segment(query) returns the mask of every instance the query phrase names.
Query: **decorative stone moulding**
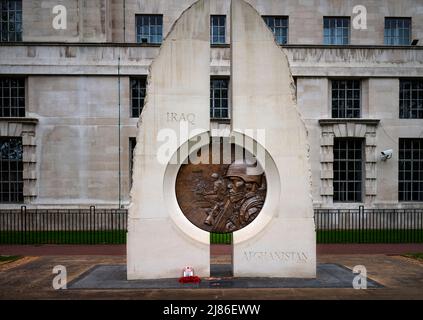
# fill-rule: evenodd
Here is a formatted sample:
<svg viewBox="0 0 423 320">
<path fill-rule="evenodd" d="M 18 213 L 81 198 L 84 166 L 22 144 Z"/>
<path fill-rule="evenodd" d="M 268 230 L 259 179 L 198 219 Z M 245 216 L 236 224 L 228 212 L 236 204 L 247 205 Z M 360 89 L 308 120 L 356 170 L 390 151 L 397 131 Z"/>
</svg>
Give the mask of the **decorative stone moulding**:
<svg viewBox="0 0 423 320">
<path fill-rule="evenodd" d="M 321 196 L 323 201 L 323 205 L 333 206 L 333 147 L 335 138 L 364 138 L 365 166 L 365 196 L 364 203 L 371 204 L 376 196 L 377 192 L 376 187 L 377 183 L 376 179 L 377 175 L 376 164 L 377 160 L 376 143 L 376 130 L 379 124 L 380 120 L 376 119 L 319 119 L 322 134 L 321 139 Z"/>
<path fill-rule="evenodd" d="M 0 118 L 0 135 L 6 137 L 22 137 L 23 153 L 23 181 L 24 185 L 23 189 L 24 203 L 29 205 L 37 196 L 37 191 L 36 184 L 37 180 L 36 167 L 37 160 L 36 153 L 36 127 L 39 119 L 29 118 Z"/>
</svg>

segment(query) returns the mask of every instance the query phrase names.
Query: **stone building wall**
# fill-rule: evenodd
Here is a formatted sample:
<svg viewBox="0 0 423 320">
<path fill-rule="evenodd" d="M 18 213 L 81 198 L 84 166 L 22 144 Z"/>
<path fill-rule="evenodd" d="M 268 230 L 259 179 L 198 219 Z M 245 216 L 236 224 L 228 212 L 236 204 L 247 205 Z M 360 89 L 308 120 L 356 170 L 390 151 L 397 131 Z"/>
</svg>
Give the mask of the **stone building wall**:
<svg viewBox="0 0 423 320">
<path fill-rule="evenodd" d="M 112 0 L 91 0 L 87 1 L 81 0 L 23 0 L 23 41 L 34 42 L 112 42 Z M 67 10 L 67 26 L 66 30 L 57 30 L 53 28 L 52 22 L 55 15 L 52 11 L 56 5 L 63 5 Z"/>
<path fill-rule="evenodd" d="M 145 13 L 164 14 L 164 36 L 177 18 L 195 0 L 55 0 L 23 0 L 24 42 L 17 44 L 0 43 L 0 75 L 21 75 L 27 77 L 27 118 L 36 120 L 25 125 L 25 148 L 30 152 L 25 171 L 26 190 L 25 203 L 30 206 L 85 206 L 90 205 L 116 206 L 118 202 L 119 177 L 118 164 L 118 60 L 120 56 L 121 106 L 121 190 L 123 203 L 128 205 L 130 184 L 129 169 L 129 138 L 136 136 L 137 119 L 130 118 L 130 76 L 148 75 L 149 66 L 160 50 L 157 46 L 135 45 L 135 15 Z M 306 122 L 309 133 L 313 184 L 313 199 L 316 207 L 358 207 L 357 203 L 333 204 L 331 148 L 335 136 L 349 136 L 347 127 L 357 135 L 366 139 L 366 172 L 364 205 L 382 207 L 421 206 L 421 203 L 398 203 L 398 138 L 403 137 L 422 137 L 423 119 L 399 119 L 399 77 L 423 77 L 423 6 L 420 0 L 392 1 L 365 1 L 367 12 L 367 30 L 351 30 L 351 45 L 338 47 L 323 45 L 323 16 L 353 16 L 352 8 L 364 1 L 309 0 L 248 0 L 263 15 L 289 15 L 289 44 L 285 48 L 296 84 L 298 106 Z M 325 121 L 330 118 L 330 81 L 338 77 L 362 79 L 362 119 L 333 123 Z M 412 17 L 412 39 L 420 39 L 419 45 L 411 47 L 383 47 L 384 16 Z M 211 50 L 210 75 L 230 75 L 230 48 L 226 46 L 214 46 Z M 63 3 L 68 8 L 68 29 L 59 31 L 52 28 L 52 6 Z M 212 1 L 211 13 L 230 15 L 228 0 Z M 380 162 L 379 153 L 386 149 L 394 149 L 393 158 L 385 162 Z M 0 119 L 0 126 L 6 128 L 10 120 Z M 230 30 L 227 22 L 226 42 L 230 44 Z M 1 207 L 11 207 L 2 203 Z"/>
<path fill-rule="evenodd" d="M 23 0 L 24 41 L 93 42 L 118 42 L 135 43 L 135 14 L 163 14 L 164 18 L 163 22 L 164 36 L 168 33 L 171 27 L 182 12 L 195 2 L 194 0 L 67 0 Z M 362 45 L 384 45 L 384 17 L 413 17 L 412 34 L 412 39 L 421 39 L 423 31 L 423 9 L 419 0 L 404 0 L 400 1 L 390 0 L 353 0 L 349 1 L 329 0 L 247 0 L 261 15 L 282 15 L 289 16 L 289 44 L 321 44 L 323 40 L 323 16 L 347 16 L 354 17 L 353 8 L 358 5 L 365 5 L 367 12 L 367 30 L 359 30 L 351 29 L 351 44 Z M 58 31 L 53 29 L 51 23 L 53 17 L 52 8 L 56 5 L 65 5 L 68 10 L 68 30 Z M 213 0 L 211 4 L 211 14 L 227 15 L 230 19 L 230 0 Z M 230 37 L 229 23 L 227 23 L 227 43 L 231 42 Z"/>
<path fill-rule="evenodd" d="M 115 204 L 118 199 L 118 113 L 118 82 L 116 77 L 92 76 L 88 77 L 84 76 L 71 77 L 57 76 L 29 76 L 28 108 L 31 115 L 39 120 L 36 133 L 38 162 L 38 193 L 36 203 L 59 205 L 88 205 L 92 204 L 107 205 Z M 129 134 L 135 136 L 136 126 L 134 121 L 130 122 L 128 101 L 129 93 L 129 79 L 125 76 L 121 81 L 121 108 L 122 124 L 121 133 L 127 139 L 122 139 L 122 191 L 127 201 L 129 191 Z"/>
</svg>

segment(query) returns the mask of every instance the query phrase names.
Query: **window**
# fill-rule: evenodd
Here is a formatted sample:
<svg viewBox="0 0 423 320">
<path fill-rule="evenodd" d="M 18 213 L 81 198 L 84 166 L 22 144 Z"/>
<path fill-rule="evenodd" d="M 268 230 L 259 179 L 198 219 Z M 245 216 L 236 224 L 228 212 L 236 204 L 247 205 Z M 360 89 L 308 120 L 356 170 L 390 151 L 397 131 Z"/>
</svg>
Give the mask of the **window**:
<svg viewBox="0 0 423 320">
<path fill-rule="evenodd" d="M 15 42 L 22 41 L 22 0 L 0 0 L 0 42 Z"/>
<path fill-rule="evenodd" d="M 287 44 L 288 42 L 288 17 L 278 16 L 263 16 L 263 18 L 265 22 L 272 31 L 275 37 L 278 44 Z"/>
<path fill-rule="evenodd" d="M 228 97 L 229 85 L 229 78 L 212 78 L 210 82 L 210 117 L 213 119 L 228 119 L 229 117 Z"/>
<path fill-rule="evenodd" d="M 25 117 L 25 79 L 19 78 L 0 78 L 0 117 Z"/>
<path fill-rule="evenodd" d="M 334 161 L 333 165 L 334 175 L 333 185 L 334 197 L 334 202 L 362 202 L 362 187 L 363 173 L 362 169 L 363 165 L 363 140 L 354 138 L 335 138 L 334 145 Z"/>
<path fill-rule="evenodd" d="M 385 45 L 410 45 L 411 39 L 411 18 L 385 18 L 385 22 L 384 41 Z"/>
<path fill-rule="evenodd" d="M 360 118 L 360 99 L 360 80 L 332 80 L 332 118 Z"/>
<path fill-rule="evenodd" d="M 350 22 L 350 17 L 324 17 L 324 44 L 329 45 L 345 45 L 349 44 Z"/>
<path fill-rule="evenodd" d="M 136 22 L 137 30 L 136 34 L 138 43 L 160 44 L 162 42 L 163 32 L 163 15 L 136 15 Z"/>
<path fill-rule="evenodd" d="M 133 166 L 133 160 L 136 143 L 136 138 L 134 137 L 130 137 L 129 140 L 129 147 L 130 155 L 129 153 L 130 161 L 129 165 L 130 173 L 129 171 L 130 177 L 129 176 L 130 186 L 132 186 Z"/>
<path fill-rule="evenodd" d="M 0 167 L 1 172 L 0 175 L 0 202 L 5 203 L 16 203 L 23 202 L 23 153 L 22 138 L 0 137 L 0 150 L 1 154 Z"/>
<path fill-rule="evenodd" d="M 130 109 L 132 109 L 131 113 L 132 117 L 138 118 L 141 114 L 144 105 L 144 101 L 146 94 L 146 77 L 142 77 L 144 78 L 135 78 L 131 79 L 132 108 Z"/>
<path fill-rule="evenodd" d="M 423 138 L 417 138 L 413 139 L 403 138 L 399 140 L 399 201 L 423 201 Z"/>
<path fill-rule="evenodd" d="M 413 80 L 404 79 L 400 81 L 400 108 L 399 117 L 402 119 L 423 119 L 423 79 Z"/>
<path fill-rule="evenodd" d="M 210 34 L 211 44 L 225 44 L 226 40 L 225 39 L 225 32 L 226 16 L 222 15 L 213 15 L 211 16 L 210 25 Z"/>
</svg>

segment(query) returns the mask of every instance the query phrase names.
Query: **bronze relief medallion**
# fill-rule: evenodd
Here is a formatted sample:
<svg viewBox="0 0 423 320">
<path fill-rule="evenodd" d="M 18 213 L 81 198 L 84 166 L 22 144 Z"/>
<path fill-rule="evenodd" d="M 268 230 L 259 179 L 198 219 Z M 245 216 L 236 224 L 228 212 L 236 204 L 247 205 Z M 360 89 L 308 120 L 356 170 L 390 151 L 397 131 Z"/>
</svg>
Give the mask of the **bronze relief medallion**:
<svg viewBox="0 0 423 320">
<path fill-rule="evenodd" d="M 188 220 L 198 227 L 208 232 L 221 233 L 233 232 L 243 228 L 252 222 L 259 214 L 263 206 L 266 195 L 266 176 L 256 165 L 248 165 L 246 159 L 234 160 L 229 164 L 182 164 L 176 179 L 176 195 L 179 206 Z"/>
</svg>

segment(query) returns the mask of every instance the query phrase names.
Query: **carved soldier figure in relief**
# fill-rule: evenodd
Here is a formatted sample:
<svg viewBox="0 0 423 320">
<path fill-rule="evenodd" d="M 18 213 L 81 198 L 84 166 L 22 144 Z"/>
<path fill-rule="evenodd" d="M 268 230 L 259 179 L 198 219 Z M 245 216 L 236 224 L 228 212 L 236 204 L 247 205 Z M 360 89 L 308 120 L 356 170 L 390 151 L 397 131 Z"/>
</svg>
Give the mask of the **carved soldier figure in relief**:
<svg viewBox="0 0 423 320">
<path fill-rule="evenodd" d="M 219 233 L 232 232 L 241 229 L 253 221 L 259 213 L 264 203 L 266 192 L 266 180 L 264 174 L 261 169 L 247 163 L 243 160 L 234 162 L 230 165 L 206 166 L 197 166 L 190 164 L 186 167 L 182 167 L 177 180 L 181 179 L 177 186 L 180 186 L 186 190 L 176 190 L 178 195 L 178 201 L 183 212 L 188 219 L 197 226 L 207 231 Z M 192 185 L 192 189 L 185 189 L 187 183 Z"/>
<path fill-rule="evenodd" d="M 233 214 L 226 223 L 226 231 L 230 232 L 241 228 L 247 225 L 255 219 L 260 211 L 264 203 L 266 187 L 264 183 L 263 173 L 259 173 L 247 174 L 247 169 L 252 169 L 252 166 L 249 167 L 245 162 L 239 163 L 235 162 L 229 166 L 226 176 L 231 182 L 228 186 L 229 192 L 229 198 L 232 205 Z"/>
<path fill-rule="evenodd" d="M 213 209 L 207 209 L 207 217 L 204 222 L 205 225 L 213 226 L 216 218 L 223 209 L 222 205 L 225 199 L 225 195 L 226 191 L 225 181 L 220 177 L 218 173 L 213 173 L 211 176 L 212 179 L 215 180 L 213 184 L 213 192 L 205 192 L 204 195 L 205 198 L 212 203 L 214 203 Z"/>
</svg>

